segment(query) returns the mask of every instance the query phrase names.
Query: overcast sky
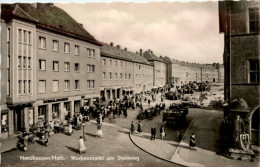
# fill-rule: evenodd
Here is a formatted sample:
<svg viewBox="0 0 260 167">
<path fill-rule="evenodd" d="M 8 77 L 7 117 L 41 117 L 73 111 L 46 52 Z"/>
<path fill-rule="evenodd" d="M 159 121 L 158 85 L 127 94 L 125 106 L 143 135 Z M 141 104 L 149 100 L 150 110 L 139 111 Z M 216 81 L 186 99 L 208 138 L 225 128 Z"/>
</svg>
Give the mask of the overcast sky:
<svg viewBox="0 0 260 167">
<path fill-rule="evenodd" d="M 219 34 L 218 13 L 218 2 L 160 2 L 138 3 L 112 2 L 114 3 L 84 3 L 78 4 L 74 3 L 54 4 L 69 13 L 76 21 L 83 24 L 85 29 L 93 35 L 97 40 L 108 43 L 112 42 L 116 45 L 121 45 L 122 48 L 126 47 L 131 51 L 135 52 L 141 48 L 145 50 L 151 49 L 158 56 L 167 56 L 174 59 L 191 62 L 200 63 L 223 63 L 223 56 L 224 41 L 223 34 Z"/>
</svg>

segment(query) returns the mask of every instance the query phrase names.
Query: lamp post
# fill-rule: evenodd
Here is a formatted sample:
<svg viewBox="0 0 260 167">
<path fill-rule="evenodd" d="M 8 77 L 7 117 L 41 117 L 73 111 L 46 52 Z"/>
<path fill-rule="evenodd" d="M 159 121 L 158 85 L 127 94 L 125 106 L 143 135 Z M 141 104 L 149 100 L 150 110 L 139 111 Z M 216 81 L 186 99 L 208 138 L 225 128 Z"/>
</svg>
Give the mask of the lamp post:
<svg viewBox="0 0 260 167">
<path fill-rule="evenodd" d="M 85 141 L 86 140 L 84 130 L 85 126 L 85 122 L 82 122 L 83 132 L 83 140 Z"/>
</svg>

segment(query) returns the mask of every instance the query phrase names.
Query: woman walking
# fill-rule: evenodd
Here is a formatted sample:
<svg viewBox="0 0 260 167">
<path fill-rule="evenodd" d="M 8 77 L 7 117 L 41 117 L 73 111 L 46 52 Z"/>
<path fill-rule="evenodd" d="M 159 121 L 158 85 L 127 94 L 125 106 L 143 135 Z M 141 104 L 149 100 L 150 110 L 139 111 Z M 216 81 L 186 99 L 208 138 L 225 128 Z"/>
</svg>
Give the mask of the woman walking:
<svg viewBox="0 0 260 167">
<path fill-rule="evenodd" d="M 160 129 L 160 131 L 161 139 L 164 140 L 165 134 L 164 126 L 162 125 Z"/>
<path fill-rule="evenodd" d="M 131 129 L 131 133 L 133 136 L 135 129 L 135 125 L 133 120 L 131 124 L 131 128 L 130 131 Z"/>
<path fill-rule="evenodd" d="M 141 131 L 142 133 L 142 128 L 141 121 L 138 122 L 138 126 L 137 130 L 140 136 Z"/>
<path fill-rule="evenodd" d="M 73 124 L 69 123 L 68 131 L 68 135 L 71 135 L 72 133 L 72 125 Z"/>
<path fill-rule="evenodd" d="M 189 145 L 191 150 L 195 149 L 194 150 L 196 149 L 194 147 L 196 146 L 195 139 L 195 133 L 192 133 L 191 138 L 190 136 L 190 141 Z"/>
<path fill-rule="evenodd" d="M 101 128 L 101 124 L 98 124 L 97 126 L 97 130 L 96 135 L 102 138 L 103 134 L 103 132 Z"/>
<path fill-rule="evenodd" d="M 83 138 L 84 137 L 80 136 L 79 143 L 79 154 L 81 154 L 86 151 L 86 147 L 85 147 Z"/>
</svg>

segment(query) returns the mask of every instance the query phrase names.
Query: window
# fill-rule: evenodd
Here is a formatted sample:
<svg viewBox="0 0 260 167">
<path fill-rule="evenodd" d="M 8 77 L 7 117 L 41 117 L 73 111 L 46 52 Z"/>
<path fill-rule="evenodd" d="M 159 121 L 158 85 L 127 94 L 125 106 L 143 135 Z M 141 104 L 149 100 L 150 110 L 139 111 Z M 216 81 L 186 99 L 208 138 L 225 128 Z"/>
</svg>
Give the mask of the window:
<svg viewBox="0 0 260 167">
<path fill-rule="evenodd" d="M 31 44 L 31 33 L 32 32 L 28 31 L 28 43 Z"/>
<path fill-rule="evenodd" d="M 69 53 L 70 51 L 70 47 L 69 43 L 64 43 L 64 51 L 65 53 Z"/>
<path fill-rule="evenodd" d="M 118 76 L 116 72 L 115 74 L 115 78 L 117 81 Z"/>
<path fill-rule="evenodd" d="M 19 80 L 18 83 L 18 94 L 21 95 L 22 93 L 22 80 Z"/>
<path fill-rule="evenodd" d="M 125 62 L 125 67 L 127 67 L 127 62 Z"/>
<path fill-rule="evenodd" d="M 103 79 L 106 79 L 106 74 L 107 73 L 103 72 Z"/>
<path fill-rule="evenodd" d="M 53 51 L 58 52 L 59 50 L 59 42 L 57 40 L 53 40 Z"/>
<path fill-rule="evenodd" d="M 64 91 L 69 91 L 70 85 L 70 81 L 69 80 L 65 80 Z"/>
<path fill-rule="evenodd" d="M 112 78 L 112 73 L 110 71 L 109 76 L 110 81 Z"/>
<path fill-rule="evenodd" d="M 115 62 L 115 66 L 118 66 L 118 62 L 116 60 Z"/>
<path fill-rule="evenodd" d="M 79 63 L 75 63 L 74 68 L 74 69 L 75 72 L 79 72 L 80 70 L 80 68 Z"/>
<path fill-rule="evenodd" d="M 25 79 L 23 82 L 23 94 L 26 94 L 26 85 L 27 81 Z"/>
<path fill-rule="evenodd" d="M 103 59 L 103 65 L 106 65 L 106 59 Z"/>
<path fill-rule="evenodd" d="M 87 88 L 90 89 L 94 89 L 95 87 L 95 80 L 87 80 Z"/>
<path fill-rule="evenodd" d="M 249 8 L 249 28 L 250 32 L 259 32 L 259 8 Z"/>
<path fill-rule="evenodd" d="M 22 56 L 19 56 L 18 59 L 18 68 L 21 68 L 22 66 Z"/>
<path fill-rule="evenodd" d="M 18 31 L 18 42 L 22 42 L 22 30 L 20 28 Z"/>
<path fill-rule="evenodd" d="M 31 94 L 31 80 L 28 80 L 28 94 Z"/>
<path fill-rule="evenodd" d="M 31 67 L 31 57 L 28 57 L 28 69 L 32 68 Z"/>
<path fill-rule="evenodd" d="M 59 62 L 57 61 L 53 61 L 53 71 L 59 71 Z"/>
<path fill-rule="evenodd" d="M 39 83 L 39 93 L 45 93 L 46 91 L 46 80 L 40 80 Z"/>
<path fill-rule="evenodd" d="M 123 79 L 123 75 L 124 74 L 120 73 L 120 79 Z"/>
<path fill-rule="evenodd" d="M 64 71 L 70 71 L 70 63 L 69 62 L 65 62 L 64 65 Z"/>
<path fill-rule="evenodd" d="M 95 50 L 93 49 L 87 48 L 87 53 L 88 57 L 93 57 L 94 59 L 95 55 Z"/>
<path fill-rule="evenodd" d="M 127 79 L 127 73 L 125 73 L 125 79 Z"/>
<path fill-rule="evenodd" d="M 44 37 L 39 37 L 39 48 L 44 49 L 46 49 L 46 38 Z"/>
<path fill-rule="evenodd" d="M 87 64 L 87 72 L 95 72 L 95 65 L 93 65 Z"/>
<path fill-rule="evenodd" d="M 129 74 L 129 79 L 131 79 L 131 74 Z"/>
<path fill-rule="evenodd" d="M 10 28 L 8 28 L 7 31 L 7 42 L 10 42 Z"/>
<path fill-rule="evenodd" d="M 259 63 L 260 61 L 258 60 L 249 60 L 249 83 L 260 83 L 260 70 Z"/>
<path fill-rule="evenodd" d="M 24 43 L 27 43 L 27 31 L 24 30 Z"/>
<path fill-rule="evenodd" d="M 7 96 L 10 96 L 10 80 L 8 80 L 7 83 Z"/>
<path fill-rule="evenodd" d="M 75 45 L 75 55 L 79 55 L 80 53 L 80 49 L 78 45 Z"/>
<path fill-rule="evenodd" d="M 27 58 L 25 57 L 23 57 L 23 68 L 26 68 L 26 62 Z"/>
<path fill-rule="evenodd" d="M 52 89 L 53 92 L 58 92 L 59 88 L 59 81 L 57 80 L 53 80 Z"/>
<path fill-rule="evenodd" d="M 79 80 L 75 80 L 75 90 L 79 90 Z"/>
<path fill-rule="evenodd" d="M 39 70 L 46 70 L 46 61 L 44 60 L 39 60 Z"/>
<path fill-rule="evenodd" d="M 121 67 L 123 67 L 123 62 L 121 60 L 120 64 L 121 62 Z"/>
<path fill-rule="evenodd" d="M 109 66 L 112 66 L 112 60 L 109 61 Z"/>
</svg>

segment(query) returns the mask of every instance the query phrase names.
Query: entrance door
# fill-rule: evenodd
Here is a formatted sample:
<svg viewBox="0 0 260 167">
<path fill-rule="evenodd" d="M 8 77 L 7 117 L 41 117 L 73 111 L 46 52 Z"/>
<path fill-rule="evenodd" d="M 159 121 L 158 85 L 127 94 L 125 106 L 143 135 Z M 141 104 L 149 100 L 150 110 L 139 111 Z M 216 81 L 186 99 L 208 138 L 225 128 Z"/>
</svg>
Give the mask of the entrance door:
<svg viewBox="0 0 260 167">
<path fill-rule="evenodd" d="M 22 108 L 18 107 L 14 109 L 14 128 L 15 132 L 22 131 L 24 127 L 24 112 Z"/>
<path fill-rule="evenodd" d="M 80 101 L 74 101 L 74 113 L 80 113 Z"/>
<path fill-rule="evenodd" d="M 259 122 L 260 118 L 260 108 L 259 108 L 256 110 L 255 111 L 252 116 L 251 130 L 252 144 L 258 146 L 259 148 L 260 144 L 259 138 L 260 134 Z"/>
</svg>

